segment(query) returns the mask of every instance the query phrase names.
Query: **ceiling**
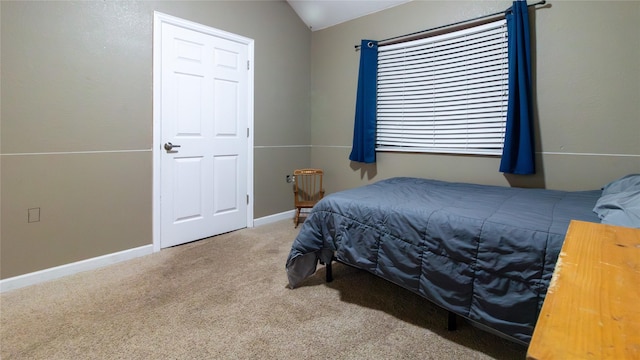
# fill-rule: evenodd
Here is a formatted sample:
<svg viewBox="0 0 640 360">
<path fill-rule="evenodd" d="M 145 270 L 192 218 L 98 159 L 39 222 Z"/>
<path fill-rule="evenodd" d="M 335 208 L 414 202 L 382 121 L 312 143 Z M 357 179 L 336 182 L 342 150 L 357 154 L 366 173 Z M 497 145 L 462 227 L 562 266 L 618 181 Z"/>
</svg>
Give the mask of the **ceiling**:
<svg viewBox="0 0 640 360">
<path fill-rule="evenodd" d="M 353 19 L 398 5 L 411 1 L 412 0 L 286 0 L 298 15 L 312 31 L 320 30 Z"/>
</svg>

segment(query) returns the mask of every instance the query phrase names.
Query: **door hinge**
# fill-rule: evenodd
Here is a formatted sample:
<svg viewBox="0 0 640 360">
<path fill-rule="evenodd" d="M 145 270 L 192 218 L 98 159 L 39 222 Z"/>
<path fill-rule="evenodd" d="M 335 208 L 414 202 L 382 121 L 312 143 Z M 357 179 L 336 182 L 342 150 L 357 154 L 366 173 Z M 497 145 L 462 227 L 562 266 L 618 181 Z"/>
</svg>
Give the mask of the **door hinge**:
<svg viewBox="0 0 640 360">
<path fill-rule="evenodd" d="M 246 202 L 248 206 L 249 203 L 249 196 L 247 193 L 246 198 Z"/>
<path fill-rule="evenodd" d="M 250 134 L 250 130 L 248 127 L 247 129 L 247 137 L 248 139 Z"/>
<path fill-rule="evenodd" d="M 247 64 L 247 70 L 250 70 L 250 62 L 248 59 Z"/>
</svg>

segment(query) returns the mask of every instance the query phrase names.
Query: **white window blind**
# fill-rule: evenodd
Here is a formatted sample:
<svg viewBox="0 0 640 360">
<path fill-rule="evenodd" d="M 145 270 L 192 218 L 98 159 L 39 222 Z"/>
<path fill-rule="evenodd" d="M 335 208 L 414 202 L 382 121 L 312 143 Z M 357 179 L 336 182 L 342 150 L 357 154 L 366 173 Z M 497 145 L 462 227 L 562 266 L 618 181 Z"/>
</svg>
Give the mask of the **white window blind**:
<svg viewBox="0 0 640 360">
<path fill-rule="evenodd" d="M 428 38 L 378 47 L 377 124 L 376 151 L 436 152 L 474 154 L 501 154 L 504 140 L 508 94 L 507 21 L 503 20 Z"/>
</svg>

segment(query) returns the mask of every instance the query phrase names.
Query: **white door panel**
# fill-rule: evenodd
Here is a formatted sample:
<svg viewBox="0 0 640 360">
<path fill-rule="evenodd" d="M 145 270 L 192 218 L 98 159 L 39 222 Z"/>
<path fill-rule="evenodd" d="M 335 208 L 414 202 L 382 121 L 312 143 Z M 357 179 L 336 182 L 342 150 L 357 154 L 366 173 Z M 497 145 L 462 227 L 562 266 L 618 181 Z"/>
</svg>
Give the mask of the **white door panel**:
<svg viewBox="0 0 640 360">
<path fill-rule="evenodd" d="M 160 163 L 160 195 L 161 247 L 172 246 L 242 228 L 247 226 L 248 116 L 248 52 L 247 45 L 164 22 L 161 27 L 161 137 L 162 144 L 170 143 L 176 146 L 170 151 L 162 151 Z"/>
</svg>

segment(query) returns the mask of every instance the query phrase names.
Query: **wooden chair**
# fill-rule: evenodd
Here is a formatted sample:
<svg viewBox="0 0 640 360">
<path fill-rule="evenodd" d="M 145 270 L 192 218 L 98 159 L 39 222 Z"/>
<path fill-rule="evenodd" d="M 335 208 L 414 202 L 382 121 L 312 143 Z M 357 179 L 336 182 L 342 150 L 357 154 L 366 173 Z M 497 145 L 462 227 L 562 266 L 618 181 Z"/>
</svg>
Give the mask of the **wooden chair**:
<svg viewBox="0 0 640 360">
<path fill-rule="evenodd" d="M 322 183 L 323 179 L 323 170 L 319 169 L 296 169 L 293 174 L 294 176 L 294 199 L 296 211 L 294 222 L 296 229 L 298 225 L 302 208 L 303 209 L 311 209 L 318 201 L 322 199 L 324 195 L 324 191 Z"/>
</svg>

